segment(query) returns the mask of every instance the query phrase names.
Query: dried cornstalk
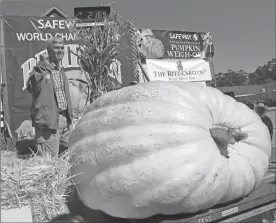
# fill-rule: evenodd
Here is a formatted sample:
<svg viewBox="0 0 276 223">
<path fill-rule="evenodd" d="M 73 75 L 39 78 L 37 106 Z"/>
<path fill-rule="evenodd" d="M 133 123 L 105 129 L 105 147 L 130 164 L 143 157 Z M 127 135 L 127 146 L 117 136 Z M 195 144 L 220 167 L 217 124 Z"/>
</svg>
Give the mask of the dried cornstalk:
<svg viewBox="0 0 276 223">
<path fill-rule="evenodd" d="M 80 28 L 77 32 L 77 38 L 81 43 L 77 53 L 80 65 L 87 77 L 86 78 L 89 86 L 90 92 L 88 96 L 90 103 L 103 94 L 109 91 L 118 89 L 122 87 L 120 82 L 118 78 L 121 74 L 119 73 L 119 69 L 116 70 L 117 62 L 121 60 L 121 57 L 118 50 L 127 47 L 120 42 L 120 38 L 125 34 L 126 27 L 128 22 L 123 20 L 116 12 L 112 9 L 109 16 L 105 20 L 103 26 L 99 26 L 95 25 L 91 27 L 87 28 Z M 114 69 L 110 69 L 113 67 Z"/>
</svg>

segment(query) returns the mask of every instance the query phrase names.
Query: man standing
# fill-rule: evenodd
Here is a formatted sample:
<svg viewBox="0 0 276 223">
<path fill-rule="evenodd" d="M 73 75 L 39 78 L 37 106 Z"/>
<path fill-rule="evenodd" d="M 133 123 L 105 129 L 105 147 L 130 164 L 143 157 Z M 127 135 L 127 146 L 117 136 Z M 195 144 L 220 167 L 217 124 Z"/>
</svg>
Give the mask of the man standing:
<svg viewBox="0 0 276 223">
<path fill-rule="evenodd" d="M 64 44 L 62 39 L 55 37 L 49 41 L 47 48 L 48 57 L 47 60 L 39 62 L 34 68 L 27 83 L 27 89 L 32 95 L 31 119 L 35 130 L 35 143 L 39 155 L 46 156 L 50 155 L 53 157 L 58 157 L 59 151 L 59 144 L 67 144 L 71 129 L 72 117 L 72 104 L 69 91 L 69 84 L 65 72 L 61 66 L 61 62 L 64 56 Z"/>
<path fill-rule="evenodd" d="M 271 138 L 272 140 L 273 136 L 273 124 L 270 118 L 266 115 L 268 109 L 263 103 L 259 103 L 254 106 L 255 113 L 256 112 L 258 114 L 263 122 L 268 128 Z"/>
</svg>

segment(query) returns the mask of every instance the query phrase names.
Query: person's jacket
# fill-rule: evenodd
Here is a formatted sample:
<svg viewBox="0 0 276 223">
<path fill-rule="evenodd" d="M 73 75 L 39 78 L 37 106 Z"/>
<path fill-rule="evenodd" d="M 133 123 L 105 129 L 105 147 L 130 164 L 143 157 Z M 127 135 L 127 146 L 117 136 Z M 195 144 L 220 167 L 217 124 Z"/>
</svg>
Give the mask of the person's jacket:
<svg viewBox="0 0 276 223">
<path fill-rule="evenodd" d="M 268 128 L 271 138 L 272 140 L 273 136 L 273 124 L 271 120 L 268 116 L 264 115 L 262 116 L 261 117 L 261 118 L 263 122 Z"/>
<path fill-rule="evenodd" d="M 32 95 L 31 118 L 34 127 L 51 129 L 56 130 L 58 129 L 59 117 L 59 111 L 57 99 L 55 93 L 54 86 L 54 82 L 53 78 L 51 74 L 52 70 L 49 64 L 45 62 L 39 62 L 34 68 L 27 82 L 27 89 Z M 66 113 L 67 115 L 68 124 L 72 124 L 72 104 L 69 90 L 69 86 L 67 78 L 65 73 L 63 69 L 61 69 L 61 75 L 63 79 L 65 95 L 67 99 L 68 108 Z"/>
</svg>

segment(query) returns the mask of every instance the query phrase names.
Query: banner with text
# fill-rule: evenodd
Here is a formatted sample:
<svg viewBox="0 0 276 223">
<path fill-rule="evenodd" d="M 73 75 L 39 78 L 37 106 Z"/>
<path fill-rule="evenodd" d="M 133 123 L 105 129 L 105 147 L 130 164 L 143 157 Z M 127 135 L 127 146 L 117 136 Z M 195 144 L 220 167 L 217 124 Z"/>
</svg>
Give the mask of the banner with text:
<svg viewBox="0 0 276 223">
<path fill-rule="evenodd" d="M 193 78 L 169 78 L 160 78 L 165 81 L 176 80 L 174 79 L 185 81 L 196 81 L 201 80 L 206 81 L 211 79 L 213 62 L 212 58 L 214 55 L 214 48 L 211 33 L 180 31 L 157 30 L 149 29 L 136 29 L 136 41 L 138 48 L 138 52 L 141 63 L 152 80 L 156 80 L 153 73 L 148 73 L 153 71 L 163 73 L 161 72 L 176 71 L 183 74 L 188 72 L 197 72 L 200 70 L 205 70 L 204 76 L 197 76 L 193 75 Z M 183 70 L 180 71 L 172 65 L 183 66 Z"/>
<path fill-rule="evenodd" d="M 4 36 L 5 50 L 6 70 L 8 94 L 8 102 L 10 126 L 13 134 L 23 121 L 30 119 L 30 111 L 32 100 L 31 94 L 25 90 L 27 80 L 32 69 L 40 61 L 40 55 L 44 53 L 46 49 L 46 41 L 50 38 L 56 36 L 62 38 L 65 42 L 65 55 L 62 62 L 64 68 L 68 79 L 84 79 L 85 76 L 80 68 L 76 54 L 78 46 L 78 42 L 76 38 L 76 33 L 72 32 L 74 25 L 74 20 L 68 19 L 32 17 L 9 16 L 4 16 Z M 134 66 L 132 56 L 131 32 L 127 29 L 126 32 L 120 35 L 121 42 L 125 47 L 118 47 L 120 56 L 120 61 L 116 60 L 111 66 L 109 76 L 115 78 L 125 86 L 134 80 Z M 81 91 L 85 91 L 87 87 L 82 87 L 83 83 L 73 83 Z M 116 70 L 116 72 L 111 71 Z"/>
<path fill-rule="evenodd" d="M 163 60 L 153 59 L 146 60 L 147 67 L 147 71 L 150 81 L 190 81 L 195 82 L 211 80 L 211 73 L 210 69 L 209 62 L 204 60 L 198 59 L 185 60 L 181 59 L 175 60 L 165 59 Z"/>
</svg>

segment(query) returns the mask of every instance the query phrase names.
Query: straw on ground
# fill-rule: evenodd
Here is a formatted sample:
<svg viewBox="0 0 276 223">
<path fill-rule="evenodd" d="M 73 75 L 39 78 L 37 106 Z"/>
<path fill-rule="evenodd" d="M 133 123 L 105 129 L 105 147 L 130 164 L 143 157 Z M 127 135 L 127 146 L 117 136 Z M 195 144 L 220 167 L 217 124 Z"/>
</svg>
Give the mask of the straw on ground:
<svg viewBox="0 0 276 223">
<path fill-rule="evenodd" d="M 17 157 L 16 151 L 6 151 L 1 150 L 1 206 L 2 210 L 6 209 L 19 208 L 25 206 L 30 206 L 32 209 L 32 213 L 34 222 L 43 222 L 48 221 L 52 218 L 61 213 L 68 212 L 65 204 L 66 194 L 66 190 L 70 183 L 70 169 L 71 165 L 69 162 L 72 153 L 68 152 L 57 159 L 47 159 L 37 156 L 27 159 L 21 159 Z"/>
</svg>

